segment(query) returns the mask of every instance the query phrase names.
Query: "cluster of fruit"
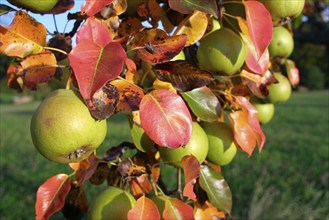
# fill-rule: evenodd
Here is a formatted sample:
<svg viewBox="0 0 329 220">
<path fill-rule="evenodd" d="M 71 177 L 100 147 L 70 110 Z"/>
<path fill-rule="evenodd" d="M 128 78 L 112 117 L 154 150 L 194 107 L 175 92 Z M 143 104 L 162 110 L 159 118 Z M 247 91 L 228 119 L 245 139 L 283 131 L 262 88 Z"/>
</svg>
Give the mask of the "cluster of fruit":
<svg viewBox="0 0 329 220">
<path fill-rule="evenodd" d="M 192 115 L 187 121 L 192 120 L 191 133 L 185 132 L 189 137 L 188 143 L 180 147 L 162 146 L 152 139 L 150 124 L 137 123 L 141 118 L 129 115 L 133 144 L 139 154 L 145 155 L 141 172 L 131 178 L 140 177 L 151 166 L 158 166 L 160 161 L 185 170 L 183 160 L 191 155 L 199 161 L 199 166 L 219 167 L 229 164 L 242 146 L 235 136 L 244 136 L 246 131 L 235 131 L 235 126 L 227 122 L 227 115 L 242 110 L 246 105 L 239 105 L 236 97 L 241 96 L 253 105 L 246 110 L 256 110 L 258 119 L 256 125 L 249 126 L 254 130 L 259 130 L 259 124 L 267 124 L 274 116 L 275 104 L 285 102 L 290 98 L 292 90 L 291 82 L 282 67 L 293 51 L 294 43 L 291 31 L 286 24 L 301 13 L 305 0 L 261 0 L 272 19 L 270 30 L 274 32 L 270 44 L 266 46 L 269 56 L 268 66 L 264 72 L 255 74 L 252 88 L 243 83 L 242 71 L 247 70 L 252 72 L 246 62 L 249 56 L 254 52 L 240 33 L 244 31 L 244 22 L 249 19 L 244 1 L 223 0 L 219 2 L 221 14 L 220 19 L 205 14 L 212 27 L 191 45 L 185 46 L 184 51 L 176 52 L 178 41 L 166 41 L 166 36 L 159 32 L 153 32 L 162 36 L 151 42 L 142 43 L 142 49 L 136 44 L 151 36 L 144 32 L 138 37 L 134 32 L 136 40 L 131 36 L 132 45 L 125 45 L 125 51 L 137 67 L 134 77 L 145 80 L 141 82 L 128 79 L 129 67 L 116 77 L 121 80 L 146 93 L 159 88 L 174 91 L 166 94 L 180 98 Z M 84 88 L 73 79 L 73 89 L 59 89 L 48 95 L 35 112 L 32 118 L 30 130 L 34 146 L 43 156 L 52 161 L 62 163 L 83 163 L 95 155 L 96 150 L 105 140 L 107 133 L 107 120 L 96 118 L 91 112 L 90 99 L 87 100 L 81 92 Z M 116 183 L 107 188 L 90 207 L 88 216 L 92 219 L 125 219 L 131 215 L 130 210 L 135 206 L 137 194 L 131 194 Z M 205 199 L 185 200 L 183 202 L 195 202 L 195 207 L 213 202 L 214 193 L 225 194 L 224 198 L 214 201 L 216 212 L 209 208 L 210 212 L 217 217 L 223 213 L 229 213 L 231 208 L 231 195 L 214 181 L 214 176 L 209 176 L 209 183 L 213 184 L 210 189 L 203 186 L 200 195 L 192 190 L 197 195 Z M 175 0 L 161 1 L 161 4 L 150 0 L 129 0 L 120 2 L 126 7 L 123 17 L 140 17 L 150 8 L 161 8 L 160 5 L 176 5 Z M 60 2 L 56 1 L 32 1 L 10 0 L 12 4 L 39 13 L 49 12 Z M 184 86 L 197 89 L 204 87 L 208 89 L 206 93 L 214 96 L 219 105 L 207 107 L 207 103 L 198 105 L 199 99 L 198 94 L 193 95 L 185 93 Z M 148 176 L 156 196 L 152 199 L 162 214 L 171 197 L 158 193 L 156 180 L 151 177 L 155 175 L 151 170 Z M 107 170 L 117 165 L 117 175 L 122 178 L 122 151 L 112 160 L 104 158 L 97 160 L 97 164 L 107 163 Z M 169 120 L 170 105 L 163 102 L 162 97 L 153 94 L 148 96 L 164 116 L 158 116 Z M 146 61 L 153 60 L 160 60 L 167 57 L 157 58 L 159 50 L 166 54 L 175 54 L 168 63 L 174 62 L 173 66 L 162 66 Z M 186 77 L 168 68 L 183 70 L 184 65 L 194 71 L 191 78 L 193 82 L 188 82 Z M 115 102 L 138 97 L 139 93 L 132 89 L 127 92 L 127 96 Z M 176 60 L 185 60 L 184 52 L 188 52 L 188 59 L 197 61 L 197 65 L 190 65 Z M 212 119 L 203 120 L 204 108 L 212 111 Z M 163 70 L 168 71 L 172 78 L 165 82 L 159 79 L 164 76 Z M 174 114 L 174 121 L 181 126 L 184 116 Z M 196 175 L 192 186 L 201 185 L 200 178 Z M 187 1 L 180 6 L 187 9 L 194 8 Z M 104 98 L 110 99 L 102 94 L 95 102 L 104 103 Z M 237 120 L 249 123 L 248 114 Z M 119 40 L 110 43 L 117 46 L 128 41 Z M 87 177 L 77 178 L 77 182 L 91 178 L 93 173 Z M 133 155 L 128 168 L 133 167 L 135 156 Z M 138 112 L 139 103 L 129 113 Z M 160 134 L 155 134 L 158 139 L 166 139 Z M 95 33 L 93 41 L 101 41 Z M 72 63 L 73 75 L 78 74 Z M 189 96 L 195 103 L 189 106 Z M 93 8 L 93 1 L 89 1 L 88 7 Z M 132 28 L 135 23 L 128 23 L 127 27 Z M 180 134 L 172 129 L 172 136 Z M 127 177 L 131 175 L 124 173 L 124 183 Z M 158 122 L 152 122 L 152 126 L 156 127 Z M 200 109 L 198 114 L 193 105 Z M 254 26 L 247 28 L 250 33 Z M 197 48 L 195 53 L 191 52 L 193 48 Z M 256 95 L 251 89 L 257 89 Z M 148 12 L 152 18 L 157 17 Z M 168 122 L 169 127 L 175 123 Z M 191 38 L 198 34 L 190 34 Z M 156 163 L 148 161 L 156 159 Z M 185 26 L 190 23 L 185 20 Z M 95 29 L 94 22 L 91 29 Z M 128 47 L 133 49 L 128 52 Z M 134 51 L 144 50 L 139 53 Z M 196 73 L 200 73 L 199 79 Z M 161 127 L 155 130 L 161 131 Z M 92 171 L 96 174 L 96 168 Z"/>
</svg>

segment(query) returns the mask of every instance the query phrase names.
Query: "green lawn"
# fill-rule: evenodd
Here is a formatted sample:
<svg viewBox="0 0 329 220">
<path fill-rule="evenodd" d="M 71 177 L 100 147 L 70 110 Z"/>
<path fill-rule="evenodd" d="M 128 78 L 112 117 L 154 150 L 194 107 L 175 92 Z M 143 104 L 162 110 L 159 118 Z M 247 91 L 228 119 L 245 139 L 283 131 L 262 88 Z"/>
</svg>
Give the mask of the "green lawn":
<svg viewBox="0 0 329 220">
<path fill-rule="evenodd" d="M 262 153 L 255 152 L 250 159 L 244 153 L 240 152 L 231 164 L 223 167 L 223 174 L 226 178 L 233 192 L 234 200 L 232 218 L 249 219 L 329 219 L 329 132 L 329 102 L 329 94 L 327 90 L 321 92 L 295 93 L 288 103 L 277 105 L 275 117 L 270 124 L 263 126 L 264 131 L 267 136 L 267 141 Z M 1 143 L 0 170 L 1 174 L 0 185 L 0 219 L 34 219 L 34 212 L 35 194 L 39 185 L 49 177 L 61 172 L 70 173 L 66 165 L 55 164 L 46 160 L 36 152 L 32 144 L 29 133 L 29 123 L 31 115 L 38 103 L 30 103 L 16 106 L 10 104 L 0 105 L 0 137 Z M 127 132 L 128 125 L 122 116 L 118 115 L 110 119 L 108 135 L 100 154 L 109 147 L 118 144 L 125 139 L 130 138 Z M 61 214 L 57 214 L 53 219 L 62 219 Z"/>
</svg>

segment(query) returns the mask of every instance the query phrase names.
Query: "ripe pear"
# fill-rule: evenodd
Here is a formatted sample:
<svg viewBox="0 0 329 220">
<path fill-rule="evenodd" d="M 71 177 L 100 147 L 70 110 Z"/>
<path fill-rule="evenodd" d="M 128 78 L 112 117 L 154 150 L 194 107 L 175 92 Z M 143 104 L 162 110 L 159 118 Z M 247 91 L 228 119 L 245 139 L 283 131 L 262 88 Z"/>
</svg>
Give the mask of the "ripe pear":
<svg viewBox="0 0 329 220">
<path fill-rule="evenodd" d="M 101 145 L 105 138 L 107 133 L 107 125 L 106 120 L 98 120 L 94 119 L 77 91 L 61 89 L 58 89 L 49 94 L 39 106 L 32 117 L 30 129 L 33 143 L 35 147 L 43 156 L 52 161 L 62 163 L 67 163 L 78 162 L 85 159 L 97 148 Z"/>
<path fill-rule="evenodd" d="M 10 3 L 20 8 L 23 8 L 28 10 L 32 12 L 39 13 L 45 13 L 49 11 L 54 8 L 58 1 L 59 0 L 8 0 Z"/>
</svg>

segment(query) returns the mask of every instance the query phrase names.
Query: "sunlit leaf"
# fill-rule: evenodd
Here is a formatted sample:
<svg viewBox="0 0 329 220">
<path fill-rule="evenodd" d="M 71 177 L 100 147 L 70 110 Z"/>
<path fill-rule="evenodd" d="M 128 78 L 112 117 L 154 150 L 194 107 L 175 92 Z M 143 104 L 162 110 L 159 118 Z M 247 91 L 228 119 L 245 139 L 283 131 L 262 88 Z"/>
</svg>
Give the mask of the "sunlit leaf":
<svg viewBox="0 0 329 220">
<path fill-rule="evenodd" d="M 208 14 L 212 14 L 215 18 L 218 18 L 218 10 L 216 0 L 169 0 L 169 4 L 170 8 L 184 14 L 189 14 L 193 12 L 194 10 L 198 10 L 204 12 Z"/>
<path fill-rule="evenodd" d="M 20 63 L 22 67 L 22 77 L 25 85 L 30 89 L 35 90 L 38 83 L 44 83 L 49 81 L 55 74 L 57 70 L 57 62 L 55 57 L 53 53 L 49 52 L 44 52 L 39 54 L 31 55 L 26 58 Z"/>
<path fill-rule="evenodd" d="M 85 100 L 89 100 L 97 90 L 103 87 L 105 83 L 116 78 L 123 71 L 123 66 L 127 59 L 127 56 L 123 48 L 120 43 L 111 41 L 110 33 L 104 29 L 104 24 L 98 22 L 91 19 L 89 25 L 87 21 L 78 34 L 79 38 L 77 39 L 78 45 L 69 53 L 69 59 L 79 86 L 80 92 L 82 96 Z"/>
<path fill-rule="evenodd" d="M 273 27 L 271 16 L 269 12 L 261 2 L 257 1 L 243 1 L 245 8 L 246 20 L 244 21 L 241 17 L 237 17 L 240 28 L 243 33 L 239 35 L 241 35 L 248 48 L 247 53 L 246 64 L 250 70 L 261 75 L 262 75 L 267 71 L 268 67 L 269 57 L 267 48 L 270 43 L 272 39 Z M 244 35 L 248 37 L 244 37 Z"/>
<path fill-rule="evenodd" d="M 58 211 L 64 206 L 65 202 L 65 198 L 71 189 L 70 178 L 67 174 L 58 174 L 46 180 L 38 189 L 36 197 L 35 212 L 36 210 L 36 219 L 39 220 L 49 219 L 52 215 Z"/>
<path fill-rule="evenodd" d="M 220 117 L 221 111 L 221 106 L 219 101 L 215 94 L 207 87 L 202 87 L 190 91 L 188 92 L 182 92 L 181 94 L 184 99 L 187 103 L 192 112 L 203 121 L 205 121 L 210 122 L 215 121 Z"/>
<path fill-rule="evenodd" d="M 199 182 L 203 190 L 205 190 L 210 201 L 212 205 L 223 211 L 227 213 L 230 213 L 232 208 L 232 196 L 230 188 L 221 174 L 213 169 L 205 165 L 201 165 L 200 173 Z"/>
<path fill-rule="evenodd" d="M 13 21 L 9 26 L 5 27 L 1 25 L 0 28 L 0 52 L 8 56 L 15 56 L 23 58 L 31 54 L 36 54 L 41 52 L 46 44 L 46 36 L 47 32 L 45 27 L 40 23 L 36 21 L 29 15 L 23 11 L 16 11 L 15 17 Z"/>
<path fill-rule="evenodd" d="M 161 89 L 159 90 L 155 90 L 144 96 L 140 104 L 140 116 L 141 124 L 147 135 L 157 144 L 161 146 L 165 146 L 173 148 L 177 148 L 187 144 L 190 138 L 192 131 L 192 119 L 188 109 L 183 100 L 180 96 L 168 90 Z"/>
<path fill-rule="evenodd" d="M 162 30 L 153 28 L 151 29 L 146 29 L 137 33 L 133 34 L 129 42 L 129 44 L 133 50 L 136 50 L 137 55 L 143 60 L 147 62 L 154 63 L 162 63 L 170 61 L 174 57 L 183 49 L 188 38 L 184 35 L 168 36 L 168 34 Z"/>
<path fill-rule="evenodd" d="M 269 70 L 265 72 L 266 73 L 262 76 L 257 74 L 251 73 L 245 70 L 242 70 L 240 74 L 241 75 L 243 84 L 247 85 L 254 95 L 260 98 L 264 98 L 267 96 L 268 92 L 267 86 L 273 83 L 277 82 L 273 75 Z"/>
<path fill-rule="evenodd" d="M 224 212 L 220 211 L 210 203 L 207 200 L 202 206 L 200 203 L 196 203 L 194 210 L 194 213 L 195 219 L 225 219 L 226 217 Z"/>
<path fill-rule="evenodd" d="M 191 63 L 187 61 L 183 60 L 176 60 L 178 61 L 173 61 L 161 64 L 155 65 L 154 70 L 156 77 L 162 81 L 169 82 L 173 85 L 175 89 L 181 92 L 184 92 L 208 85 L 210 82 L 214 81 L 212 74 L 204 70 L 200 69 Z"/>
<path fill-rule="evenodd" d="M 112 38 L 105 24 L 98 20 L 93 18 L 88 18 L 84 24 L 82 26 L 77 33 L 76 42 L 78 45 L 81 41 L 85 40 L 92 41 L 93 43 L 102 47 L 106 46 L 108 43 L 112 42 Z"/>
<path fill-rule="evenodd" d="M 194 186 L 196 183 L 200 173 L 200 164 L 198 160 L 192 155 L 188 156 L 185 156 L 182 160 L 182 164 L 184 172 L 185 185 L 183 191 L 183 195 L 191 199 L 195 200 L 197 197 L 195 194 L 194 190 Z"/>
<path fill-rule="evenodd" d="M 164 220 L 181 219 L 179 220 L 187 219 L 191 220 L 195 218 L 194 217 L 193 209 L 191 206 L 176 198 L 169 198 L 171 199 L 167 199 L 165 203 L 165 208 L 163 212 L 163 218 Z"/>
<path fill-rule="evenodd" d="M 294 61 L 287 59 L 285 63 L 287 75 L 291 85 L 294 87 L 298 85 L 300 81 L 299 70 L 296 66 Z"/>
<path fill-rule="evenodd" d="M 101 11 L 104 7 L 110 4 L 114 0 L 86 0 L 86 2 L 85 4 L 81 6 L 81 12 L 86 14 L 91 17 L 92 16 L 93 16 L 97 13 Z"/>
<path fill-rule="evenodd" d="M 208 21 L 207 14 L 203 12 L 196 10 L 194 12 L 182 21 L 175 31 L 174 35 L 184 34 L 186 35 L 188 39 L 185 46 L 189 46 L 194 44 L 201 39 L 205 32 L 208 26 Z"/>
<path fill-rule="evenodd" d="M 234 138 L 242 150 L 246 152 L 250 156 L 255 148 L 257 142 L 260 152 L 264 145 L 266 138 L 261 128 L 259 123 L 257 110 L 255 108 L 245 97 L 238 96 L 236 98 L 235 105 L 241 109 L 240 111 L 236 111 L 229 114 L 228 118 L 229 118 L 233 128 L 234 132 Z"/>
<path fill-rule="evenodd" d="M 117 88 L 108 82 L 104 85 L 104 86 L 93 94 L 92 99 L 86 99 L 85 101 L 92 115 L 97 119 L 101 120 L 106 119 L 113 115 L 114 114 L 119 103 L 119 98 L 120 96 L 118 91 Z"/>
<path fill-rule="evenodd" d="M 136 85 L 125 80 L 119 79 L 118 79 L 110 82 L 110 83 L 116 87 L 119 93 L 119 103 L 116 111 L 131 112 L 139 109 L 139 105 L 144 95 L 144 93 L 142 89 Z"/>
<path fill-rule="evenodd" d="M 137 200 L 136 204 L 132 209 L 128 211 L 128 220 L 145 220 L 143 219 L 155 220 L 160 219 L 160 214 L 158 209 L 156 205 L 152 200 L 148 198 L 144 195 Z"/>
<path fill-rule="evenodd" d="M 260 58 L 265 51 L 269 45 L 272 39 L 273 30 L 273 26 L 271 16 L 269 12 L 261 2 L 257 1 L 243 1 L 245 8 L 246 18 L 248 29 L 249 35 L 252 41 L 255 46 L 256 52 L 256 58 Z"/>
</svg>

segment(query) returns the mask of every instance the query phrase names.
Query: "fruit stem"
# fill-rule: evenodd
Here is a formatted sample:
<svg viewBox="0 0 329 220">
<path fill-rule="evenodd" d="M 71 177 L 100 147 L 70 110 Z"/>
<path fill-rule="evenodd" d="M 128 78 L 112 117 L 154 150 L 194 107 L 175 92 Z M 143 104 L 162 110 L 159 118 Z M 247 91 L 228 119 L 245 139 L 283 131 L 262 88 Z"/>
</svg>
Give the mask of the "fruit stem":
<svg viewBox="0 0 329 220">
<path fill-rule="evenodd" d="M 181 168 L 177 168 L 177 192 L 179 195 L 179 197 L 182 201 L 184 198 L 183 199 L 182 189 L 182 170 Z"/>
<path fill-rule="evenodd" d="M 72 71 L 68 77 L 65 88 L 66 90 L 70 90 L 70 85 L 72 81 Z"/>
<path fill-rule="evenodd" d="M 56 51 L 65 55 L 68 55 L 66 51 L 56 48 L 50 47 L 45 46 L 47 47 L 44 47 L 44 49 L 53 50 L 51 51 Z"/>
</svg>

